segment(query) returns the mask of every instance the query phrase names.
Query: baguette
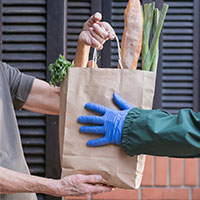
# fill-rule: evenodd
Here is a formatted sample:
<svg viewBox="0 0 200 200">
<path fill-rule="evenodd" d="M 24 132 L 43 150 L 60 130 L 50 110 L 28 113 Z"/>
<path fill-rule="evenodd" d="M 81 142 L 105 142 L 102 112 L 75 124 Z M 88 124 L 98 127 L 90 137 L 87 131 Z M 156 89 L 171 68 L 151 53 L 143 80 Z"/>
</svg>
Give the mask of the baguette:
<svg viewBox="0 0 200 200">
<path fill-rule="evenodd" d="M 138 0 L 129 0 L 129 1 L 124 14 L 124 20 L 125 24 L 123 34 L 121 48 L 121 56 L 123 68 L 127 69 L 131 69 L 135 70 L 137 68 L 138 60 L 139 59 L 142 47 L 142 43 L 143 23 L 143 16 L 140 1 Z"/>
</svg>

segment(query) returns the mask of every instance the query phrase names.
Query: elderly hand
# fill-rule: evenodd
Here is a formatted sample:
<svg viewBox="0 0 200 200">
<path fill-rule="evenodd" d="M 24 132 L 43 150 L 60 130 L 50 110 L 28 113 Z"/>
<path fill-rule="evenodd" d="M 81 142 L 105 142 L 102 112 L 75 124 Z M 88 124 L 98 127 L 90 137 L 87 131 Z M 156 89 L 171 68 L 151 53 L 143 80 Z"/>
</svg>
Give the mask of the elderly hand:
<svg viewBox="0 0 200 200">
<path fill-rule="evenodd" d="M 81 126 L 80 131 L 84 133 L 89 133 L 102 134 L 105 136 L 101 138 L 88 141 L 88 146 L 99 146 L 107 144 L 114 144 L 121 145 L 121 140 L 123 125 L 126 117 L 128 113 L 133 106 L 128 103 L 121 97 L 116 93 L 114 93 L 113 96 L 114 100 L 122 110 L 116 110 L 105 107 L 97 104 L 91 103 L 87 103 L 84 107 L 88 109 L 97 112 L 103 116 L 82 116 L 78 118 L 78 122 L 82 123 L 97 124 L 93 126 Z"/>
<path fill-rule="evenodd" d="M 115 35 L 115 33 L 113 29 L 108 22 L 100 22 L 102 18 L 102 14 L 97 12 L 87 20 L 84 25 L 83 30 L 79 36 L 79 41 L 86 45 L 91 46 L 94 48 L 96 48 L 100 51 L 103 47 L 104 42 L 109 39 L 114 39 Z"/>
<path fill-rule="evenodd" d="M 89 194 L 95 194 L 105 192 L 110 192 L 112 189 L 113 188 L 101 185 L 100 184 L 103 178 L 99 175 L 83 175 L 77 174 L 79 175 L 75 175 L 67 176 L 59 180 L 56 180 L 54 186 L 53 186 L 55 189 L 53 194 L 50 195 L 57 196 L 66 196 L 64 197 L 71 196 L 79 196 Z"/>
</svg>

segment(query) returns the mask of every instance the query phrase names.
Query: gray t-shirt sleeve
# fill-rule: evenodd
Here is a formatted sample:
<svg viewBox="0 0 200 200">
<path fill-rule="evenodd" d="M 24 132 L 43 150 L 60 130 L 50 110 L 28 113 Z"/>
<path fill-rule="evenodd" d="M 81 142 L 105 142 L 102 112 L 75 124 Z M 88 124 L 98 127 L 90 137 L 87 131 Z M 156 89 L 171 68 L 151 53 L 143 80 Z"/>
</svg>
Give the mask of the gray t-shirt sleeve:
<svg viewBox="0 0 200 200">
<path fill-rule="evenodd" d="M 14 107 L 16 108 L 14 109 L 21 109 L 25 102 L 26 102 L 27 98 L 29 95 L 33 84 L 34 78 L 35 77 L 30 76 L 20 72 L 19 69 L 12 67 L 7 64 L 4 63 L 2 64 L 3 70 L 8 81 L 9 87 L 10 87 L 10 91 Z"/>
</svg>

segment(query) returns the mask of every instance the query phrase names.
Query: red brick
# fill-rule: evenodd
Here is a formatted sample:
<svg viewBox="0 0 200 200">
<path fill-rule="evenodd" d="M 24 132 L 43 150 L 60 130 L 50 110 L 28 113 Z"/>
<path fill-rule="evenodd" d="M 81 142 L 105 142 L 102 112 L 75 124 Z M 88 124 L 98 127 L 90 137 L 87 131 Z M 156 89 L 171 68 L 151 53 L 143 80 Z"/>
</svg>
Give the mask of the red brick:
<svg viewBox="0 0 200 200">
<path fill-rule="evenodd" d="M 183 159 L 179 159 L 174 158 L 170 159 L 170 185 L 175 186 L 179 186 L 183 184 Z"/>
<path fill-rule="evenodd" d="M 184 189 L 176 188 L 178 189 L 168 188 L 145 188 L 143 189 L 142 190 L 142 200 L 175 200 L 185 200 L 189 199 L 189 189 Z"/>
<path fill-rule="evenodd" d="M 160 186 L 165 186 L 167 185 L 168 175 L 168 158 L 164 157 L 156 157 L 155 166 L 155 185 Z"/>
<path fill-rule="evenodd" d="M 193 198 L 191 199 L 196 200 L 200 200 L 200 188 L 194 188 L 193 191 L 192 196 Z"/>
<path fill-rule="evenodd" d="M 89 199 L 88 196 L 68 196 L 70 197 L 65 197 L 66 200 L 88 200 Z"/>
<path fill-rule="evenodd" d="M 146 159 L 144 172 L 142 182 L 141 184 L 144 186 L 152 186 L 153 182 L 153 161 L 154 157 L 152 156 L 146 156 Z"/>
<path fill-rule="evenodd" d="M 200 159 L 198 160 L 199 170 L 198 168 L 199 176 L 199 184 L 200 182 Z"/>
<path fill-rule="evenodd" d="M 197 161 L 199 160 L 195 159 L 185 159 L 185 169 L 184 173 L 185 179 L 185 185 L 190 186 L 195 186 L 197 183 Z"/>
<path fill-rule="evenodd" d="M 95 200 L 112 200 L 110 199 L 115 200 L 138 200 L 139 198 L 139 190 L 129 190 L 119 189 L 115 189 L 115 190 L 109 193 L 101 193 L 103 194 L 94 195 L 92 199 Z"/>
</svg>

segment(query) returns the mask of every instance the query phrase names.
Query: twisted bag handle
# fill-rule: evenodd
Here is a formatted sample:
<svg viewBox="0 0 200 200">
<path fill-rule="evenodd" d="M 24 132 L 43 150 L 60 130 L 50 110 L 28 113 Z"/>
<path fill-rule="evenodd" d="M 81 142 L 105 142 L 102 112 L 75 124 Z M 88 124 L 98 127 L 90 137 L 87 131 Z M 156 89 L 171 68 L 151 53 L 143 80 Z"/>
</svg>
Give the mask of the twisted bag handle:
<svg viewBox="0 0 200 200">
<path fill-rule="evenodd" d="M 118 53 L 118 62 L 119 64 L 121 69 L 123 69 L 123 67 L 121 61 L 121 52 L 119 40 L 117 36 L 118 35 L 115 35 L 116 43 L 117 41 Z M 95 48 L 94 50 L 92 62 L 92 68 L 94 68 L 94 63 L 96 62 L 97 64 L 97 49 Z"/>
</svg>

